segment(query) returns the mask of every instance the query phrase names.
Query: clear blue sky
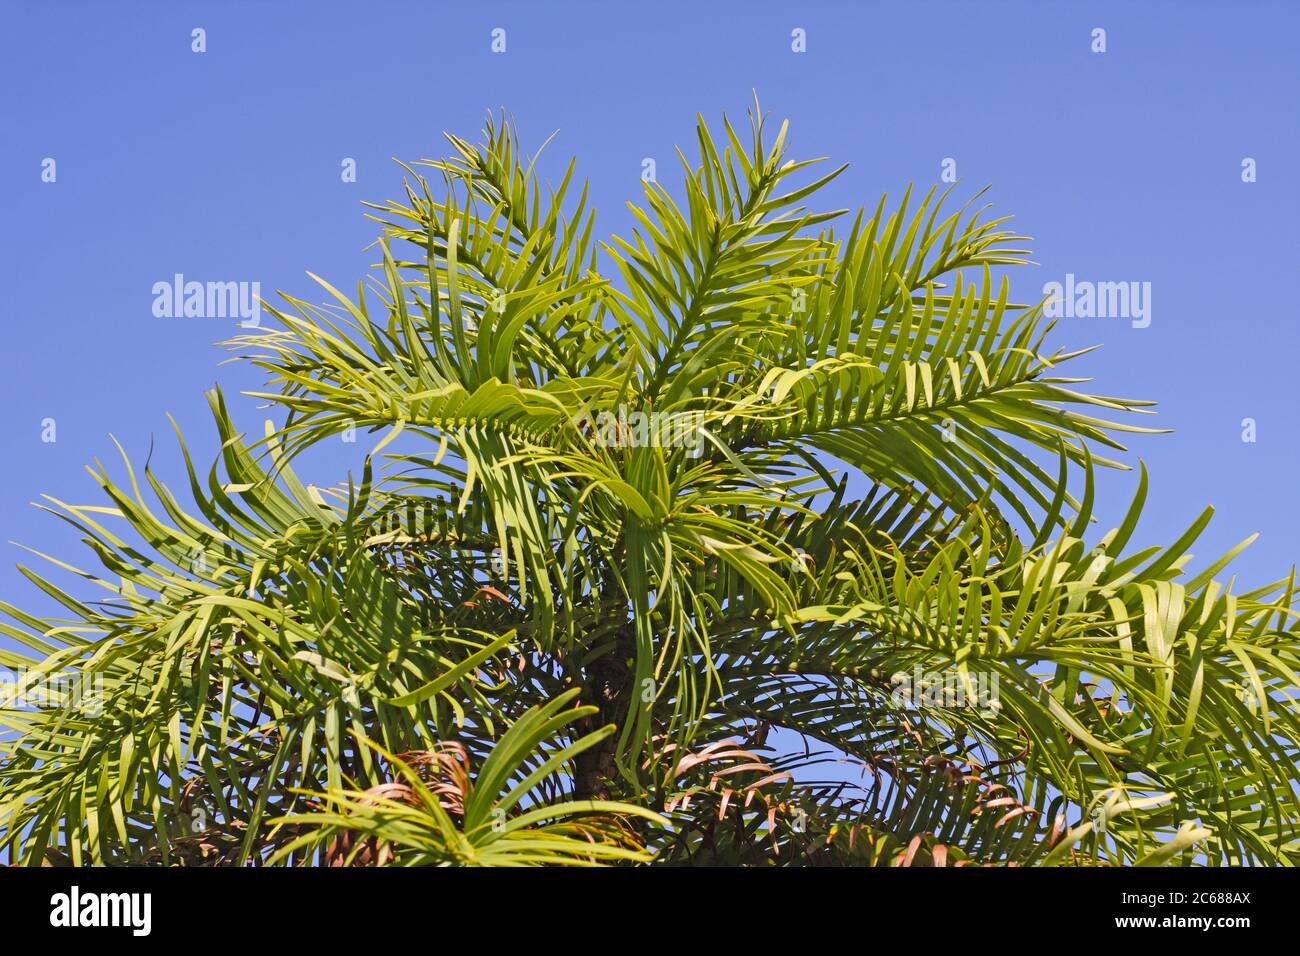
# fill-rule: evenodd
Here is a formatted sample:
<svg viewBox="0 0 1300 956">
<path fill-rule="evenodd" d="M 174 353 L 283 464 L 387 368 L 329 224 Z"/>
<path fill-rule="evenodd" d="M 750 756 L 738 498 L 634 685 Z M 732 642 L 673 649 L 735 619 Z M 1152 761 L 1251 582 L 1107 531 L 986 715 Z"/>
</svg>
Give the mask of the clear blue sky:
<svg viewBox="0 0 1300 956">
<path fill-rule="evenodd" d="M 644 156 L 671 182 L 674 144 L 690 145 L 694 112 L 741 117 L 755 88 L 769 112 L 791 118 L 793 153 L 851 162 L 825 202 L 853 207 L 937 181 L 944 158 L 955 158 L 964 193 L 990 182 L 992 201 L 1034 239 L 1038 267 L 1018 270 L 1019 300 L 1037 299 L 1044 283 L 1072 273 L 1082 280 L 1151 282 L 1152 325 L 1139 330 L 1123 319 L 1062 319 L 1055 342 L 1106 346 L 1078 364 L 1103 393 L 1159 399 L 1158 421 L 1176 434 L 1134 439 L 1130 460 L 1143 456 L 1153 471 L 1152 500 L 1138 543 L 1168 542 L 1209 502 L 1219 510 L 1199 557 L 1261 530 L 1240 569 L 1255 584 L 1282 574 L 1300 554 L 1300 510 L 1295 507 L 1298 424 L 1296 393 L 1300 61 L 1294 53 L 1300 10 L 1295 3 L 906 2 L 818 3 L 727 2 L 653 3 L 144 2 L 11 0 L 0 33 L 0 171 L 4 373 L 0 378 L 0 542 L 14 539 L 82 561 L 69 530 L 28 506 L 43 491 L 68 501 L 101 503 L 82 464 L 115 456 L 110 431 L 141 461 L 156 435 L 155 465 L 163 476 L 179 476 L 166 411 L 180 420 L 201 463 L 216 451 L 202 391 L 219 380 L 231 394 L 256 382 L 252 368 L 226 365 L 214 343 L 236 330 L 229 320 L 155 318 L 152 285 L 180 273 L 198 280 L 240 280 L 318 300 L 306 269 L 349 289 L 373 260 L 361 202 L 399 196 L 400 171 L 389 161 L 442 154 L 442 130 L 474 135 L 487 108 L 513 111 L 531 147 L 557 129 L 543 171 L 577 154 L 606 231 L 626 232 Z M 1 544 L 0 597 L 33 608 L 46 606 L 13 569 L 22 552 Z M 1115 475 L 1103 485 L 1102 513 L 1116 517 L 1128 500 L 1133 476 Z M 262 417 L 250 400 L 237 400 L 238 420 L 253 429 Z M 309 476 L 329 484 L 362 452 L 338 453 L 336 472 Z M 1241 442 L 1241 419 L 1257 419 L 1258 442 Z M 207 53 L 191 53 L 191 29 L 206 29 Z M 1242 158 L 1256 159 L 1258 182 L 1241 182 Z M 343 158 L 357 160 L 358 182 L 341 182 Z M 57 442 L 41 442 L 41 420 L 57 420 Z M 1107 53 L 1091 52 L 1093 28 L 1106 29 Z M 791 52 L 792 29 L 806 30 L 807 53 Z M 506 29 L 506 53 L 490 51 L 494 27 Z M 57 182 L 41 182 L 43 159 L 57 160 Z"/>
</svg>

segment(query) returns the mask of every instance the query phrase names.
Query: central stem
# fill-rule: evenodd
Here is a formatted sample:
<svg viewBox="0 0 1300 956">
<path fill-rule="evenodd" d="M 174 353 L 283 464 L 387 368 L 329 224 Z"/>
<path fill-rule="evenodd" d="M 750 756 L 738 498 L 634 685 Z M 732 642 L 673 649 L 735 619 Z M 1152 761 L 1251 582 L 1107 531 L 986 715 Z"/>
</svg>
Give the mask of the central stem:
<svg viewBox="0 0 1300 956">
<path fill-rule="evenodd" d="M 581 704 L 598 707 L 598 711 L 582 720 L 579 725 L 579 732 L 585 735 L 611 723 L 620 728 L 627 717 L 630 674 L 627 662 L 635 652 L 635 638 L 632 624 L 628 623 L 620 626 L 615 632 L 613 646 L 586 667 Z M 610 800 L 613 795 L 613 787 L 619 776 L 615 757 L 618 737 L 615 732 L 575 757 L 574 798 L 584 800 Z"/>
</svg>

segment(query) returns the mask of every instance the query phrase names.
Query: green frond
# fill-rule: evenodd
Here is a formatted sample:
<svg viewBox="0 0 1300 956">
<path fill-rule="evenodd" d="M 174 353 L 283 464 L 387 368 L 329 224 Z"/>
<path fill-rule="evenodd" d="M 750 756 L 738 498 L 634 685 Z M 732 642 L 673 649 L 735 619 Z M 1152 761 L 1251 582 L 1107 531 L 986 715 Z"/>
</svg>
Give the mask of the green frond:
<svg viewBox="0 0 1300 956">
<path fill-rule="evenodd" d="M 1190 552 L 1211 513 L 1166 548 L 1129 545 L 1147 503 L 1145 468 L 1121 526 L 1099 537 L 1092 530 L 1097 468 L 1129 468 L 1121 437 L 1142 433 L 1151 402 L 1084 391 L 1084 353 L 1056 348 L 1041 303 L 1013 301 L 1012 279 L 1029 252 L 1007 218 L 935 190 L 846 214 L 814 204 L 840 170 L 788 157 L 789 127 L 771 128 L 754 106 L 747 133 L 698 121 L 679 185 L 646 181 L 629 234 L 601 241 L 573 162 L 546 184 L 510 121 L 489 119 L 480 143 L 449 135 L 451 156 L 405 165 L 404 198 L 370 207 L 382 229 L 370 279 L 348 295 L 319 278 L 324 305 L 285 295 L 274 324 L 228 342 L 266 376 L 253 398 L 278 414 L 259 437 L 238 435 L 220 393 L 210 396 L 222 447 L 205 475 L 180 443 L 189 489 L 177 496 L 149 470 L 93 468 L 100 504 L 45 503 L 80 533 L 87 559 L 24 575 L 62 610 L 46 618 L 0 603 L 0 665 L 23 674 L 0 698 L 0 831 L 12 863 L 65 864 L 579 865 L 640 862 L 754 865 L 1181 865 L 1297 862 L 1300 640 L 1294 575 L 1245 591 L 1227 574 L 1244 544 L 1193 571 Z M 313 445 L 355 430 L 372 436 L 353 480 L 317 488 L 294 472 Z"/>
</svg>

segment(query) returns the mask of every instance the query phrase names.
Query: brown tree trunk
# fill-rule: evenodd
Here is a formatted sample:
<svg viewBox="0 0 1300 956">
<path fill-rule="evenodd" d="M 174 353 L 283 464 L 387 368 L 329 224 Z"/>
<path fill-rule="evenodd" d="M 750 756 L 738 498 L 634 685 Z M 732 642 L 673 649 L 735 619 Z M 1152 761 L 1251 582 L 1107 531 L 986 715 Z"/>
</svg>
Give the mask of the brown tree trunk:
<svg viewBox="0 0 1300 956">
<path fill-rule="evenodd" d="M 628 713 L 628 696 L 631 677 L 627 663 L 635 652 L 635 638 L 631 623 L 620 626 L 616 633 L 613 647 L 587 667 L 580 704 L 598 707 L 598 712 L 583 719 L 579 725 L 579 733 L 584 735 L 612 723 L 621 730 Z M 613 788 L 619 777 L 615 757 L 619 734 L 617 731 L 575 757 L 574 798 L 588 800 L 608 800 L 614 798 Z"/>
</svg>

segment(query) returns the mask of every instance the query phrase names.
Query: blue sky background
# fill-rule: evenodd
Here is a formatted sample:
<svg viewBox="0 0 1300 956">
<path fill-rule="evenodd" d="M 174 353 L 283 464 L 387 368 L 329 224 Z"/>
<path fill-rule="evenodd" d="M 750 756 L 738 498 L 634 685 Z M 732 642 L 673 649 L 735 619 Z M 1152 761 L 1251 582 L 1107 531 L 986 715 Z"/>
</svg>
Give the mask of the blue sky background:
<svg viewBox="0 0 1300 956">
<path fill-rule="evenodd" d="M 865 205 L 937 182 L 943 158 L 956 159 L 962 197 L 989 183 L 991 200 L 1031 237 L 1039 266 L 1016 270 L 1016 299 L 1033 301 L 1053 278 L 1151 282 L 1152 325 L 1140 330 L 1119 319 L 1062 319 L 1052 342 L 1106 347 L 1074 364 L 1106 394 L 1159 399 L 1158 423 L 1176 434 L 1133 439 L 1129 461 L 1144 457 L 1152 471 L 1151 502 L 1135 543 L 1168 543 L 1210 502 L 1219 514 L 1196 554 L 1207 559 L 1255 530 L 1263 536 L 1239 563 L 1244 580 L 1258 584 L 1283 574 L 1300 553 L 1300 509 L 1296 509 L 1296 298 L 1300 61 L 1293 55 L 1300 10 L 1294 3 L 888 2 L 791 4 L 766 2 L 546 3 L 139 2 L 10 0 L 0 32 L 0 263 L 3 270 L 3 370 L 0 385 L 0 543 L 12 539 L 82 562 L 72 531 L 28 506 L 43 492 L 71 502 L 102 503 L 82 464 L 116 456 L 110 433 L 141 463 L 155 437 L 154 467 L 177 484 L 180 462 L 165 414 L 174 414 L 204 466 L 217 449 L 202 391 L 221 381 L 243 426 L 260 431 L 261 412 L 233 394 L 258 382 L 253 368 L 226 365 L 215 343 L 236 331 L 233 320 L 155 318 L 152 285 L 182 272 L 188 279 L 260 281 L 265 297 L 278 290 L 319 301 L 308 268 L 347 290 L 370 265 L 375 228 L 359 204 L 400 196 L 400 171 L 390 160 L 443 155 L 442 130 L 473 136 L 487 109 L 508 108 L 531 149 L 559 129 L 540 167 L 552 175 L 577 154 L 605 232 L 629 232 L 625 200 L 639 198 L 642 158 L 656 157 L 661 182 L 677 181 L 673 145 L 690 146 L 694 113 L 742 119 L 754 88 L 771 115 L 792 119 L 792 156 L 826 156 L 853 164 L 823 195 L 827 207 Z M 49 605 L 13 569 L 22 552 L 1 543 L 0 598 L 37 610 Z M 1115 521 L 1128 503 L 1134 476 L 1116 473 L 1103 484 L 1100 513 Z M 365 439 L 332 453 L 336 467 L 307 477 L 332 484 L 365 453 Z M 507 30 L 507 53 L 490 52 L 492 28 Z M 1107 30 L 1107 53 L 1090 52 L 1092 28 Z M 358 182 L 341 182 L 342 158 L 357 159 Z M 1242 418 L 1257 419 L 1258 442 L 1241 442 Z M 192 28 L 207 30 L 207 53 L 191 53 Z M 1258 182 L 1241 182 L 1242 158 L 1257 160 Z M 57 442 L 41 442 L 41 419 L 57 420 Z M 791 52 L 792 29 L 807 30 L 807 53 Z M 45 157 L 57 160 L 57 183 L 40 181 Z"/>
</svg>

